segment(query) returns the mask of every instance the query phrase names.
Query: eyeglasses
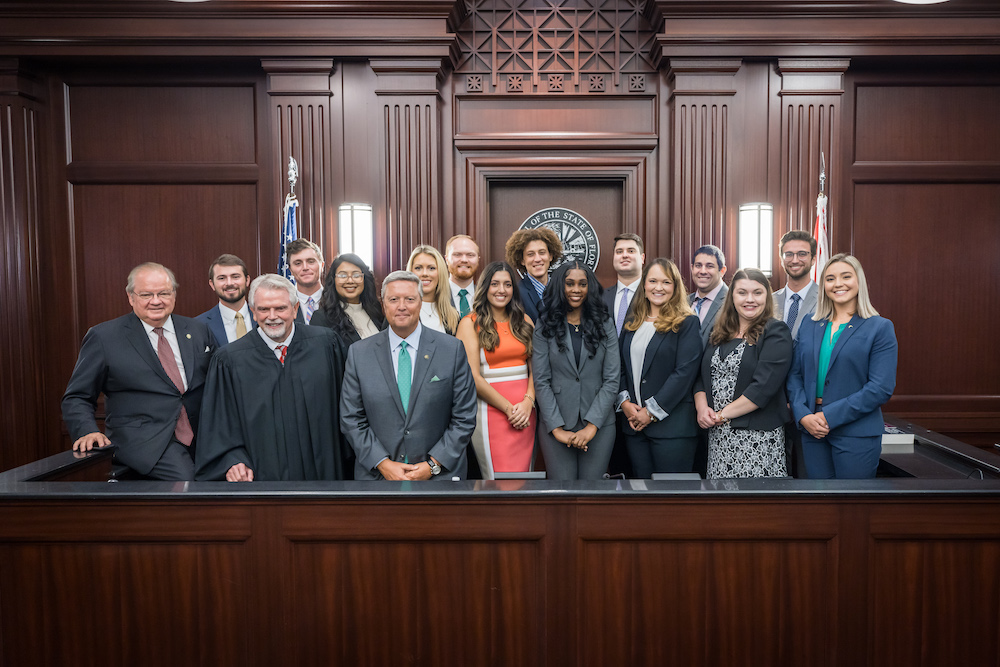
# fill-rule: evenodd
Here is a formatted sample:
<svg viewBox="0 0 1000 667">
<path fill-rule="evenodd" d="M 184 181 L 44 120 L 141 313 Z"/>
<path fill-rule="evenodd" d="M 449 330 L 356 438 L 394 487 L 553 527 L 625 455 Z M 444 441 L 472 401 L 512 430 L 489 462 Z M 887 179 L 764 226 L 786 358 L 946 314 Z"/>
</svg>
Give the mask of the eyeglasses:
<svg viewBox="0 0 1000 667">
<path fill-rule="evenodd" d="M 355 281 L 363 280 L 364 275 L 360 272 L 354 272 L 349 274 L 345 272 L 339 272 L 334 276 L 339 280 L 347 280 L 349 277 Z"/>
<path fill-rule="evenodd" d="M 162 291 L 164 292 L 152 293 L 133 293 L 134 296 L 140 300 L 147 302 L 156 297 L 161 300 L 166 300 L 172 298 L 174 295 L 174 291 Z"/>
<path fill-rule="evenodd" d="M 782 254 L 782 257 L 786 260 L 790 260 L 794 258 L 802 259 L 806 259 L 810 257 L 812 253 L 809 251 L 799 251 L 795 252 L 787 251 Z"/>
</svg>

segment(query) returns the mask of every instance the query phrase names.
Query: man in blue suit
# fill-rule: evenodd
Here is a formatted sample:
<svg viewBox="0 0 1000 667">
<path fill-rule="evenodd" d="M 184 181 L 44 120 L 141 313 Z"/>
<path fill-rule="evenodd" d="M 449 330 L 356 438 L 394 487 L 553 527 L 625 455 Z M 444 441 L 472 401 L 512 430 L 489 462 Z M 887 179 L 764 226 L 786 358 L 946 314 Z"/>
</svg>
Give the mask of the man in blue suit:
<svg viewBox="0 0 1000 667">
<path fill-rule="evenodd" d="M 214 337 L 203 323 L 173 314 L 176 298 L 177 283 L 172 271 L 159 264 L 150 262 L 139 265 L 129 273 L 126 291 L 133 313 L 93 326 L 84 337 L 77 362 L 62 401 L 62 413 L 77 451 L 87 451 L 110 444 L 117 444 L 116 459 L 142 475 L 165 480 L 192 480 L 194 476 L 193 452 L 206 376 L 215 345 Z M 95 416 L 98 399 L 103 392 L 105 399 L 105 434 L 98 429 Z"/>
<path fill-rule="evenodd" d="M 243 336 L 250 330 L 256 327 L 256 323 L 247 306 L 246 295 L 248 287 L 248 272 L 245 262 L 237 256 L 230 254 L 222 254 L 211 264 L 209 274 L 209 285 L 219 298 L 219 304 L 195 318 L 208 326 L 214 336 L 219 347 L 223 347 Z"/>
</svg>

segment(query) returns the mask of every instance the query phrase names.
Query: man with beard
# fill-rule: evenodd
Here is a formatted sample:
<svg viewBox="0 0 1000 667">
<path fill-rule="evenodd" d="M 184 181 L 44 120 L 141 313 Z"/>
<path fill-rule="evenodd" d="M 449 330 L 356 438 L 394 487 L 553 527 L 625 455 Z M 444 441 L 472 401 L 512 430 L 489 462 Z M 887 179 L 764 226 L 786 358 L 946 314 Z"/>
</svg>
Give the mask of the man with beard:
<svg viewBox="0 0 1000 667">
<path fill-rule="evenodd" d="M 249 289 L 249 302 L 259 329 L 227 346 L 214 355 L 206 380 L 196 464 L 196 479 L 238 481 L 271 480 L 341 480 L 352 462 L 343 458 L 350 448 L 341 447 L 338 409 L 345 357 L 343 341 L 329 328 L 295 325 L 299 305 L 294 284 L 279 275 L 266 274 L 254 279 Z"/>
<path fill-rule="evenodd" d="M 475 291 L 474 277 L 479 265 L 480 252 L 478 245 L 468 235 L 457 235 L 450 238 L 446 245 L 445 259 L 450 274 L 449 285 L 451 289 L 452 303 L 459 311 L 461 318 L 470 313 Z"/>
<path fill-rule="evenodd" d="M 295 321 L 310 325 L 313 314 L 318 308 L 323 293 L 324 263 L 322 250 L 318 245 L 307 239 L 299 238 L 288 244 L 286 248 L 287 263 L 293 278 L 297 292 L 296 296 L 300 307 Z"/>
<path fill-rule="evenodd" d="M 706 346 L 717 315 L 725 299 L 728 289 L 723 280 L 726 270 L 725 257 L 721 249 L 714 245 L 708 244 L 700 247 L 694 252 L 691 269 L 691 279 L 696 290 L 689 295 L 689 302 L 701 321 L 702 346 Z"/>
<path fill-rule="evenodd" d="M 222 254 L 211 264 L 209 274 L 209 285 L 220 299 L 218 304 L 195 318 L 207 325 L 215 337 L 220 348 L 240 338 L 256 325 L 246 304 L 246 295 L 249 279 L 245 262 L 233 254 Z"/>
<path fill-rule="evenodd" d="M 792 333 L 792 338 L 796 341 L 801 322 L 815 311 L 818 295 L 818 285 L 809 277 L 816 260 L 817 242 L 808 232 L 801 230 L 793 230 L 786 233 L 781 239 L 779 245 L 779 255 L 787 277 L 786 286 L 773 293 L 775 317 L 785 321 Z"/>
</svg>

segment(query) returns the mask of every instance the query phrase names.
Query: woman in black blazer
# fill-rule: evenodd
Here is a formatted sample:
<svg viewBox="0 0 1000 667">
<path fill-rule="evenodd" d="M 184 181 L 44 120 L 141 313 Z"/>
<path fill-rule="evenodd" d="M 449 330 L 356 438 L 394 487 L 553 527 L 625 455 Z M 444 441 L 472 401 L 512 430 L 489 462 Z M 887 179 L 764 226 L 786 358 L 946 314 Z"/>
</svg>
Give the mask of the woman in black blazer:
<svg viewBox="0 0 1000 667">
<path fill-rule="evenodd" d="M 709 429 L 708 478 L 786 476 L 784 425 L 789 419 L 784 383 L 791 364 L 793 346 L 790 331 L 785 323 L 773 318 L 773 299 L 768 279 L 759 269 L 750 268 L 737 271 L 718 316 L 702 360 L 701 373 L 695 384 L 695 401 L 700 427 Z"/>
<path fill-rule="evenodd" d="M 699 319 L 688 304 L 687 293 L 676 265 L 668 259 L 658 257 L 647 265 L 643 274 L 632 315 L 623 327 L 620 345 L 622 373 L 620 385 L 619 406 L 626 418 L 623 428 L 628 452 L 636 477 L 649 478 L 655 472 L 692 472 L 698 440 L 697 418 L 692 392 L 702 354 Z"/>
<path fill-rule="evenodd" d="M 356 255 L 345 252 L 334 259 L 326 276 L 320 303 L 310 322 L 310 326 L 323 326 L 333 329 L 348 346 L 387 327 L 379 300 L 374 277 L 367 264 Z M 361 278 L 356 277 L 360 272 Z"/>
</svg>

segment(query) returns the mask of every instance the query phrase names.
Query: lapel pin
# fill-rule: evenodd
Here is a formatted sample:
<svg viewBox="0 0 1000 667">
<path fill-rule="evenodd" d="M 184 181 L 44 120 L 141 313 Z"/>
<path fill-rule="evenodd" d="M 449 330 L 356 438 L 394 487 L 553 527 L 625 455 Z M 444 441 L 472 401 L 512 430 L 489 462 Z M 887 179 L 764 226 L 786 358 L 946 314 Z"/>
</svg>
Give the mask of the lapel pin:
<svg viewBox="0 0 1000 667">
<path fill-rule="evenodd" d="M 186 337 L 187 339 L 191 339 L 191 334 L 187 334 Z"/>
<path fill-rule="evenodd" d="M 429 359 L 429 355 L 425 354 L 424 357 L 425 359 Z"/>
</svg>

